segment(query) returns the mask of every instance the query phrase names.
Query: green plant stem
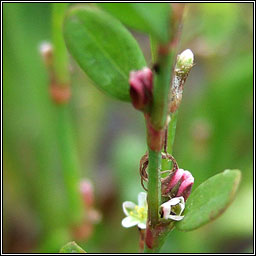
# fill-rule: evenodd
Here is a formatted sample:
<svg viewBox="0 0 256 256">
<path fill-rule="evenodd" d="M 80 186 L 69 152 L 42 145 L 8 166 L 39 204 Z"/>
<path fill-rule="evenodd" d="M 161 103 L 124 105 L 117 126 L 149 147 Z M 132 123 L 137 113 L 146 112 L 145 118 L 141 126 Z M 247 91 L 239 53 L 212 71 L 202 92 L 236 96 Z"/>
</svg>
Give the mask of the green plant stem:
<svg viewBox="0 0 256 256">
<path fill-rule="evenodd" d="M 155 248 L 151 249 L 146 246 L 145 245 L 144 252 L 145 253 L 158 253 L 160 249 L 160 247 Z"/>
<path fill-rule="evenodd" d="M 148 184 L 148 202 L 149 208 L 148 212 L 149 218 L 151 222 L 151 225 L 154 226 L 158 223 L 159 207 L 160 195 L 161 197 L 160 190 L 160 184 L 159 179 L 160 181 L 159 173 L 158 169 L 160 168 L 161 160 L 161 154 L 152 150 L 149 147 L 149 160 L 148 173 L 149 177 Z"/>
<path fill-rule="evenodd" d="M 167 152 L 172 155 L 173 151 L 173 147 L 176 131 L 176 127 L 178 112 L 178 110 L 175 111 L 175 112 L 170 115 L 170 117 L 171 119 L 167 129 L 168 129 L 167 138 Z M 170 170 L 172 167 L 172 162 L 169 162 L 165 160 L 162 163 L 162 169 L 165 170 Z"/>
<path fill-rule="evenodd" d="M 168 52 L 170 53 L 164 54 L 160 54 L 159 53 L 157 62 L 158 70 L 154 80 L 154 88 L 153 93 L 154 97 L 153 106 L 151 113 L 151 122 L 154 128 L 158 130 L 163 129 L 165 125 L 168 111 L 168 98 L 170 87 L 171 75 L 170 75 L 172 68 L 174 60 L 174 56 L 173 51 Z"/>
<path fill-rule="evenodd" d="M 172 154 L 173 150 L 173 146 L 175 137 L 176 129 L 177 118 L 178 114 L 178 110 L 176 111 L 170 116 L 171 118 L 168 129 L 168 135 L 167 148 L 167 152 L 170 154 Z"/>
<path fill-rule="evenodd" d="M 57 137 L 60 153 L 60 157 L 61 161 L 64 180 L 67 191 L 68 212 L 71 214 L 69 216 L 71 223 L 78 224 L 82 217 L 82 201 L 81 197 L 79 193 L 79 179 L 81 174 L 79 161 L 74 140 L 72 122 L 69 111 L 69 106 L 66 104 L 56 105 L 57 125 Z"/>
<path fill-rule="evenodd" d="M 149 218 L 152 226 L 158 222 L 158 215 L 160 199 L 160 178 L 161 158 L 162 142 L 161 140 L 165 125 L 166 115 L 167 117 L 168 97 L 168 93 L 170 86 L 170 72 L 172 64 L 171 58 L 172 54 L 167 54 L 167 56 L 164 55 L 159 57 L 159 62 L 160 72 L 155 75 L 154 101 L 153 105 L 151 118 L 149 118 L 150 126 L 147 127 L 148 131 L 148 143 L 149 161 L 148 172 L 149 174 L 148 191 Z M 155 128 L 154 124 L 160 124 L 160 129 Z M 160 138 L 154 139 L 153 137 L 157 136 Z"/>
<path fill-rule="evenodd" d="M 69 221 L 73 224 L 78 223 L 82 217 L 82 200 L 79 191 L 79 186 L 80 168 L 73 136 L 73 129 L 69 111 L 69 105 L 65 103 L 66 104 L 56 104 L 57 132 L 57 140 L 59 148 L 61 162 L 65 185 L 67 190 L 67 196 L 69 217 Z M 53 64 L 54 82 L 56 82 L 58 86 L 70 86 L 70 79 L 68 67 L 68 55 L 62 32 L 62 26 L 65 13 L 68 4 L 53 3 L 52 8 L 53 13 L 52 16 L 53 49 Z"/>
<path fill-rule="evenodd" d="M 169 233 L 173 230 L 175 226 L 175 222 L 173 222 L 168 226 L 169 227 L 165 229 L 163 233 L 160 233 L 162 234 L 158 236 L 158 243 L 156 247 L 152 248 L 152 249 L 147 247 L 146 245 L 144 248 L 144 253 L 158 253 L 160 250 L 166 239 L 167 238 Z"/>
<path fill-rule="evenodd" d="M 150 35 L 150 39 L 151 55 L 152 63 L 156 63 L 155 62 L 157 58 L 157 42 L 155 38 L 151 36 Z"/>
<path fill-rule="evenodd" d="M 154 65 L 155 72 L 154 77 L 153 100 L 152 108 L 148 117 L 146 115 L 147 125 L 147 137 L 149 157 L 148 176 L 148 217 L 145 244 L 145 252 L 158 252 L 163 243 L 164 238 L 169 231 L 168 227 L 163 227 L 159 221 L 159 208 L 161 201 L 161 182 L 160 178 L 161 158 L 161 153 L 163 146 L 167 117 L 169 113 L 169 95 L 172 72 L 175 62 L 176 48 L 180 33 L 179 27 L 182 20 L 184 5 L 181 4 L 174 6 L 177 12 L 172 21 L 172 36 L 168 45 L 155 44 L 155 40 L 151 39 L 152 46 L 151 47 L 152 56 L 155 62 Z M 168 150 L 172 149 L 174 139 L 176 124 L 176 115 L 171 123 L 169 134 L 170 140 L 168 147 Z"/>
<path fill-rule="evenodd" d="M 161 159 L 161 153 L 163 145 L 163 137 L 166 125 L 166 120 L 168 112 L 168 94 L 170 89 L 171 73 L 173 61 L 173 53 L 167 51 L 165 54 L 159 53 L 159 44 L 157 47 L 158 51 L 157 62 L 158 70 L 154 77 L 154 100 L 151 112 L 148 118 L 146 117 L 147 122 L 148 144 L 149 159 L 148 172 L 148 225 L 146 235 L 145 251 L 153 252 L 159 248 L 160 248 L 160 237 L 157 231 L 157 224 L 159 224 L 159 208 L 161 201 L 161 183 L 160 179 Z"/>
<path fill-rule="evenodd" d="M 69 78 L 68 65 L 68 55 L 65 44 L 62 31 L 64 16 L 65 16 L 65 12 L 69 4 L 70 3 L 53 3 L 52 6 L 52 39 L 54 48 L 53 51 L 54 51 L 53 66 L 55 74 L 56 82 L 57 82 L 59 86 L 69 86 L 70 76 Z"/>
<path fill-rule="evenodd" d="M 160 46 L 156 46 L 155 42 L 152 38 L 150 42 L 153 42 L 152 51 L 153 55 L 153 59 L 157 59 L 157 64 L 159 67 L 159 72 L 155 75 L 154 84 L 154 101 L 149 120 L 151 127 L 147 126 L 148 132 L 148 142 L 149 162 L 148 171 L 149 175 L 148 188 L 148 219 L 150 224 L 152 228 L 158 223 L 159 213 L 159 209 L 161 194 L 160 172 L 161 164 L 161 153 L 162 147 L 161 134 L 163 134 L 167 115 L 168 111 L 168 94 L 170 86 L 170 72 L 173 62 L 172 53 L 168 53 L 163 55 L 159 54 L 156 58 L 155 55 L 155 51 Z M 160 134 L 157 139 L 152 138 L 156 134 Z M 151 133 L 150 129 L 154 131 Z"/>
</svg>

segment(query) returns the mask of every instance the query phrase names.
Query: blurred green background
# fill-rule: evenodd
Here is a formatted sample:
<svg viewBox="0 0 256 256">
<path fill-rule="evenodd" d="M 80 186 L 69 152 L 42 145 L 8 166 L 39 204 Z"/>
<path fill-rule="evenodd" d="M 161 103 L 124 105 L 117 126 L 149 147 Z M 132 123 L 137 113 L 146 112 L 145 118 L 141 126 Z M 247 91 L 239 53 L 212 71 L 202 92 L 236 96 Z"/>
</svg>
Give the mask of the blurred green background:
<svg viewBox="0 0 256 256">
<path fill-rule="evenodd" d="M 76 237 L 71 229 L 82 224 L 81 215 L 87 216 L 86 209 L 79 207 L 80 214 L 75 211 L 67 198 L 70 196 L 62 166 L 61 145 L 57 142 L 62 140 L 63 122 L 58 107 L 51 101 L 48 91 L 48 76 L 39 53 L 39 45 L 44 41 L 51 41 L 51 3 L 3 3 L 3 10 L 3 170 L 3 252 L 57 252 L 66 242 L 74 240 L 88 252 L 138 252 L 138 233 L 136 228 L 126 229 L 122 228 L 120 222 L 124 216 L 121 203 L 125 200 L 137 201 L 137 193 L 142 191 L 138 170 L 140 157 L 146 152 L 144 118 L 128 104 L 109 98 L 93 87 L 72 59 L 72 98 L 66 110 L 70 121 L 67 130 L 72 145 L 71 152 L 78 159 L 79 179 L 86 178 L 91 180 L 94 185 L 95 197 L 95 207 L 102 216 L 101 222 L 90 228 L 94 231 L 88 236 Z M 194 52 L 196 65 L 192 70 L 186 83 L 182 104 L 179 112 L 174 149 L 174 154 L 181 168 L 190 170 L 195 178 L 194 189 L 207 178 L 227 168 L 241 169 L 243 177 L 236 199 L 224 214 L 217 220 L 195 231 L 186 233 L 175 230 L 171 232 L 161 251 L 167 253 L 247 253 L 253 251 L 253 3 L 192 3 L 187 5 L 181 42 L 179 51 L 189 48 Z M 151 65 L 149 40 L 146 35 L 132 31 L 141 46 L 149 65 Z"/>
</svg>

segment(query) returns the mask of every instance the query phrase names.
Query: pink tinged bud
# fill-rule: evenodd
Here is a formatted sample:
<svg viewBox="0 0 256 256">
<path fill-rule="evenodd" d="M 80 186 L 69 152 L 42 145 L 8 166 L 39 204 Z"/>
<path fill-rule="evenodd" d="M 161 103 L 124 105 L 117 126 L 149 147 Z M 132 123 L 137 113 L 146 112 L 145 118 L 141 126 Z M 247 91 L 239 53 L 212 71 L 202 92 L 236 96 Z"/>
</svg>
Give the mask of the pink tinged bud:
<svg viewBox="0 0 256 256">
<path fill-rule="evenodd" d="M 40 44 L 39 49 L 39 50 L 44 62 L 45 62 L 45 65 L 49 68 L 52 64 L 53 47 L 52 46 L 49 42 L 44 42 Z"/>
<path fill-rule="evenodd" d="M 52 52 L 53 48 L 51 44 L 47 42 L 44 42 L 39 45 L 39 50 L 42 56 L 48 55 L 53 53 Z"/>
<path fill-rule="evenodd" d="M 192 187 L 194 183 L 194 178 L 191 174 L 190 172 L 186 171 L 186 173 L 184 172 L 182 179 L 181 185 L 180 186 L 178 190 L 177 196 L 183 196 L 185 201 L 186 201 L 189 196 L 191 192 Z"/>
<path fill-rule="evenodd" d="M 84 204 L 87 207 L 92 207 L 94 203 L 94 191 L 92 183 L 88 180 L 85 179 L 80 182 L 80 193 L 81 193 Z"/>
<path fill-rule="evenodd" d="M 144 83 L 146 88 L 147 88 L 147 90 L 151 92 L 152 90 L 152 86 L 153 74 L 151 70 L 152 69 L 150 69 L 146 67 L 141 71 L 141 78 Z"/>
<path fill-rule="evenodd" d="M 146 67 L 142 69 L 142 70 L 130 72 L 129 85 L 130 83 L 130 94 L 132 101 L 133 106 L 137 109 L 142 110 L 146 109 L 145 108 L 150 102 L 152 98 L 152 91 L 153 83 L 152 85 L 153 76 L 152 71 L 148 68 Z"/>
<path fill-rule="evenodd" d="M 184 170 L 183 169 L 180 169 L 176 170 L 172 176 L 172 178 L 168 187 L 168 190 L 172 190 L 172 188 L 174 188 L 176 184 L 180 181 L 184 173 Z"/>
<path fill-rule="evenodd" d="M 189 171 L 185 171 L 182 169 L 177 169 L 172 175 L 170 181 L 166 189 L 166 192 L 171 194 L 169 195 L 174 196 L 178 197 L 183 196 L 185 200 L 186 201 L 191 192 L 192 186 L 194 182 L 194 178 L 190 172 Z"/>
</svg>

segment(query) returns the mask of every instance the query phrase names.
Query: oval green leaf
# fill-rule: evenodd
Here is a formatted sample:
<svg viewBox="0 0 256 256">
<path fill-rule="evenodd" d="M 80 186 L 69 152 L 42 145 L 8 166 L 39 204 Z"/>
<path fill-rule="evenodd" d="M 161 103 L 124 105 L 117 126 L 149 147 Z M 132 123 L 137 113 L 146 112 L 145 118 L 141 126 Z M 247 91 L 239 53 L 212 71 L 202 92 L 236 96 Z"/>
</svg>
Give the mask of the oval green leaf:
<svg viewBox="0 0 256 256">
<path fill-rule="evenodd" d="M 237 190 L 241 177 L 241 172 L 238 170 L 225 170 L 225 171 L 210 178 L 198 186 L 188 199 L 186 203 L 186 207 L 184 213 L 184 219 L 176 224 L 177 228 L 182 231 L 190 231 L 196 229 L 209 222 L 215 219 L 223 213 L 233 200 Z"/>
<path fill-rule="evenodd" d="M 80 66 L 97 87 L 109 95 L 121 100 L 126 101 L 130 101 L 129 90 L 129 85 L 128 81 L 130 71 L 140 69 L 146 65 L 144 57 L 136 41 L 127 29 L 117 20 L 103 11 L 93 7 L 86 6 L 84 7 L 78 7 L 70 10 L 64 22 L 64 36 L 67 47 L 74 58 Z"/>
<path fill-rule="evenodd" d="M 85 251 L 73 241 L 71 242 L 70 242 L 65 245 L 60 249 L 59 253 L 86 253 L 86 251 Z"/>
<path fill-rule="evenodd" d="M 130 27 L 150 34 L 157 39 L 162 42 L 167 42 L 169 38 L 170 34 L 170 27 L 171 5 L 168 3 L 99 3 L 98 5 L 103 8 L 117 18 L 126 25 Z"/>
</svg>

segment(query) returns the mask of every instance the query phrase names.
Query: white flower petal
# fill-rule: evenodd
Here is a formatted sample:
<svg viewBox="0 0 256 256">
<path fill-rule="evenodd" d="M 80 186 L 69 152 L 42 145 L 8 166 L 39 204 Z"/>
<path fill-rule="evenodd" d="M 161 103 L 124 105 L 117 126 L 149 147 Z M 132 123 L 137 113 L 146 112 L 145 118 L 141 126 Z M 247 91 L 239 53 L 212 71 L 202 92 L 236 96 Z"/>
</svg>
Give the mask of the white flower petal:
<svg viewBox="0 0 256 256">
<path fill-rule="evenodd" d="M 140 192 L 138 195 L 138 206 L 141 207 L 145 207 L 147 204 L 147 193 L 143 192 Z"/>
<path fill-rule="evenodd" d="M 173 198 L 170 200 L 161 205 L 162 212 L 163 214 L 163 218 L 166 219 L 171 219 L 177 221 L 182 220 L 183 218 L 183 216 L 180 216 L 183 211 L 185 207 L 185 205 L 184 198 L 182 197 L 175 197 L 177 198 Z M 176 214 L 178 215 L 171 215 L 171 208 L 175 206 L 178 205 L 180 209 L 179 208 L 179 213 Z"/>
<path fill-rule="evenodd" d="M 176 198 L 180 200 L 180 203 L 185 204 L 185 201 L 183 196 L 178 197 Z"/>
<path fill-rule="evenodd" d="M 126 216 L 129 216 L 129 210 L 132 211 L 130 210 L 134 210 L 135 206 L 136 206 L 135 203 L 129 201 L 125 201 L 125 203 L 124 201 L 122 205 L 123 209 L 123 210 Z"/>
<path fill-rule="evenodd" d="M 161 205 L 161 206 L 163 213 L 163 217 L 164 219 L 168 219 L 169 213 L 170 215 L 171 207 L 170 205 L 165 203 L 166 204 Z"/>
<path fill-rule="evenodd" d="M 177 197 L 180 201 L 179 205 L 180 205 L 181 210 L 180 211 L 180 215 L 182 213 L 185 208 L 185 202 L 183 197 L 181 196 L 182 197 Z"/>
<path fill-rule="evenodd" d="M 185 205 L 180 203 L 179 204 L 179 205 L 181 209 L 180 208 L 180 213 L 181 215 L 184 209 L 185 209 Z"/>
<path fill-rule="evenodd" d="M 144 223 L 138 223 L 138 227 L 141 229 L 146 229 L 146 224 Z"/>
<path fill-rule="evenodd" d="M 174 221 L 179 221 L 183 219 L 184 217 L 184 216 L 170 215 L 169 214 L 168 219 L 176 220 Z"/>
<path fill-rule="evenodd" d="M 180 198 L 178 197 L 174 197 L 176 198 L 172 198 L 172 199 L 168 201 L 169 205 L 173 206 L 178 204 L 179 202 L 180 204 Z"/>
<path fill-rule="evenodd" d="M 127 216 L 129 217 L 125 217 L 122 221 L 122 223 L 121 223 L 123 227 L 128 228 L 134 226 L 136 226 L 139 222 L 139 220 L 135 220 L 137 219 L 130 217 L 132 216 Z"/>
</svg>

